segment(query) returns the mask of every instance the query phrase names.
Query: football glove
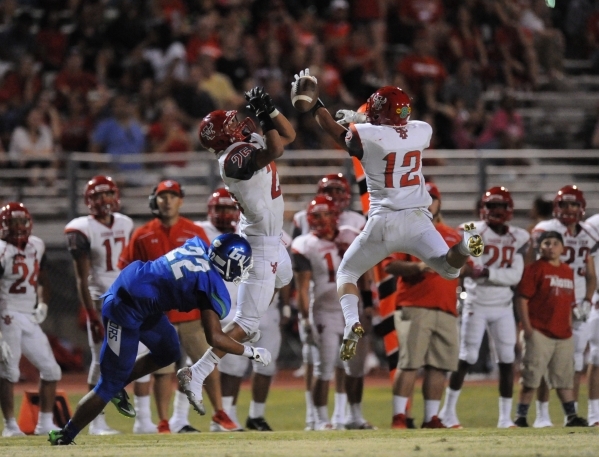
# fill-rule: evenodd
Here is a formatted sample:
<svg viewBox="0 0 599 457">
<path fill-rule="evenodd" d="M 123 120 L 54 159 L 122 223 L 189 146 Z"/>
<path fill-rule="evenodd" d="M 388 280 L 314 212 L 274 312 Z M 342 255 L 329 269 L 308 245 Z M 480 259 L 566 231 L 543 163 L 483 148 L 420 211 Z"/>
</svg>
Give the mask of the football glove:
<svg viewBox="0 0 599 457">
<path fill-rule="evenodd" d="M 589 316 L 592 308 L 592 303 L 588 300 L 584 299 L 579 303 L 574 305 L 572 310 L 575 320 L 585 322 Z"/>
<path fill-rule="evenodd" d="M 272 358 L 271 353 L 267 349 L 258 347 L 251 347 L 252 354 L 249 358 L 256 361 L 260 363 L 264 366 L 268 366 Z"/>
<path fill-rule="evenodd" d="M 39 302 L 36 306 L 33 313 L 34 321 L 38 324 L 40 324 L 44 322 L 47 316 L 48 310 L 48 305 L 42 302 Z"/>
<path fill-rule="evenodd" d="M 338 124 L 343 125 L 353 123 L 357 123 L 359 124 L 368 122 L 365 114 L 356 112 L 351 110 L 338 110 L 335 116 Z"/>
<path fill-rule="evenodd" d="M 0 334 L 0 361 L 1 363 L 5 363 L 12 358 L 12 352 L 10 347 L 7 342 L 3 339 L 1 332 Z"/>
<path fill-rule="evenodd" d="M 306 70 L 301 70 L 299 73 L 294 75 L 294 80 L 291 84 L 294 89 L 296 89 L 296 87 L 295 87 L 298 83 L 299 79 L 305 76 L 309 77 L 313 80 L 315 84 L 318 84 L 318 79 L 314 76 L 310 75 L 309 68 L 304 69 Z M 294 90 L 295 93 L 298 90 Z"/>
<path fill-rule="evenodd" d="M 269 114 L 268 110 L 269 108 L 265 99 L 267 96 L 274 111 L 274 105 L 272 105 L 272 101 L 269 95 L 265 92 L 263 87 L 257 86 L 244 93 L 246 99 L 248 103 L 247 108 L 254 112 L 257 117 L 260 117 L 261 114 L 265 113 Z"/>
<path fill-rule="evenodd" d="M 300 321 L 300 328 L 299 326 L 300 334 L 300 339 L 302 343 L 310 345 L 317 346 L 317 345 L 314 333 L 313 328 L 309 320 L 302 318 Z"/>
</svg>

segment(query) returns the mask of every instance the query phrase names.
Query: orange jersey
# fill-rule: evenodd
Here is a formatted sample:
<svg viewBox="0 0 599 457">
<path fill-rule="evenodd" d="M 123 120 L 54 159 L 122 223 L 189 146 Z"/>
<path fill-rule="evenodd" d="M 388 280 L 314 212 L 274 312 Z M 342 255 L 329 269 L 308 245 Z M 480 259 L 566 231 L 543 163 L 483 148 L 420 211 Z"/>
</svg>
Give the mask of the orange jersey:
<svg viewBox="0 0 599 457">
<path fill-rule="evenodd" d="M 405 278 L 398 278 L 396 307 L 406 307 L 413 306 L 426 308 L 437 309 L 457 316 L 456 297 L 456 290 L 459 284 L 459 279 L 449 280 L 445 279 L 435 272 L 426 272 L 415 277 Z M 461 236 L 455 229 L 440 223 L 434 226 L 450 247 L 461 241 Z M 415 262 L 421 261 L 412 255 L 402 253 L 393 254 L 393 260 L 399 260 Z"/>
<path fill-rule="evenodd" d="M 123 250 L 119 259 L 119 267 L 121 270 L 135 260 L 148 261 L 154 260 L 174 249 L 181 246 L 189 239 L 198 236 L 207 243 L 210 243 L 209 239 L 203 229 L 192 221 L 184 217 L 180 217 L 177 223 L 173 226 L 169 228 L 165 227 L 158 218 L 153 220 L 135 230 L 127 247 Z M 200 311 L 196 310 L 186 313 L 175 310 L 171 310 L 166 314 L 171 323 L 176 323 L 196 320 L 200 318 Z"/>
</svg>

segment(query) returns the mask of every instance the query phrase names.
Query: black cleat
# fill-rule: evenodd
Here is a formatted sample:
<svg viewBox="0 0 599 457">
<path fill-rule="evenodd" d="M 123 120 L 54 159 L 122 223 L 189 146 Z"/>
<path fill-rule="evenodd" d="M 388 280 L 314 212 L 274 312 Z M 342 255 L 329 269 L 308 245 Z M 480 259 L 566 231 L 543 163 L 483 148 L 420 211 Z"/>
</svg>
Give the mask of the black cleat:
<svg viewBox="0 0 599 457">
<path fill-rule="evenodd" d="M 248 430 L 263 431 L 273 431 L 272 429 L 263 417 L 254 418 L 250 418 L 248 417 L 246 421 L 246 427 Z"/>
<path fill-rule="evenodd" d="M 200 430 L 199 430 L 195 428 L 190 425 L 186 425 L 182 427 L 177 433 L 200 433 Z"/>
<path fill-rule="evenodd" d="M 117 409 L 118 412 L 123 415 L 130 418 L 134 418 L 136 416 L 136 412 L 133 406 L 129 401 L 129 397 L 125 389 L 121 389 L 111 400 L 111 403 L 113 403 Z"/>
<path fill-rule="evenodd" d="M 514 423 L 517 427 L 526 428 L 524 427 L 529 427 L 526 417 L 525 417 L 520 416 L 515 419 Z"/>
<path fill-rule="evenodd" d="M 573 415 L 568 417 L 566 422 L 565 427 L 587 427 L 589 426 L 587 420 L 581 417 L 576 415 Z"/>
</svg>

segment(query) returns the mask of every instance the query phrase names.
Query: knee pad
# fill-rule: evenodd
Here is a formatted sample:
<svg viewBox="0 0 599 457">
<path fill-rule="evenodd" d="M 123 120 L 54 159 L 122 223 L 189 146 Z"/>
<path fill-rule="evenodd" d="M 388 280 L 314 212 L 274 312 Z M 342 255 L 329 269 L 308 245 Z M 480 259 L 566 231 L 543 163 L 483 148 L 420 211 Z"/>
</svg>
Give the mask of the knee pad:
<svg viewBox="0 0 599 457">
<path fill-rule="evenodd" d="M 18 382 L 20 378 L 20 371 L 17 364 L 17 367 L 9 366 L 2 370 L 2 374 L 1 374 L 0 378 L 5 379 L 10 382 L 14 384 Z"/>
<path fill-rule="evenodd" d="M 594 366 L 599 366 L 599 346 L 594 344 L 591 344 L 589 358 L 589 362 Z"/>
<path fill-rule="evenodd" d="M 334 374 L 334 365 L 323 364 L 322 362 L 318 361 L 314 365 L 313 376 L 318 379 L 324 381 L 332 381 Z"/>
<path fill-rule="evenodd" d="M 479 349 L 466 345 L 460 349 L 459 355 L 459 359 L 464 361 L 470 365 L 473 365 L 477 362 L 479 354 Z"/>
<path fill-rule="evenodd" d="M 60 380 L 62 376 L 62 372 L 60 366 L 55 361 L 52 365 L 45 367 L 40 371 L 40 378 L 45 381 L 51 382 Z"/>
<path fill-rule="evenodd" d="M 248 364 L 249 360 L 245 357 L 232 354 L 226 354 L 218 365 L 218 371 L 227 375 L 237 377 L 243 377 L 247 369 Z"/>
<path fill-rule="evenodd" d="M 254 317 L 242 316 L 238 314 L 235 318 L 233 322 L 240 326 L 244 331 L 248 337 L 254 334 L 258 331 L 259 327 L 260 319 L 259 317 Z"/>
<path fill-rule="evenodd" d="M 496 345 L 495 350 L 496 348 L 498 363 L 506 364 L 510 364 L 514 363 L 515 359 L 515 351 L 514 346 L 502 345 Z"/>
<path fill-rule="evenodd" d="M 273 360 L 268 366 L 264 366 L 260 363 L 258 363 L 254 361 L 252 361 L 252 368 L 255 373 L 265 376 L 272 377 L 276 372 L 276 365 L 277 365 L 275 360 Z"/>
<path fill-rule="evenodd" d="M 576 372 L 579 372 L 583 370 L 584 366 L 584 357 L 583 353 L 575 353 L 574 356 L 574 367 Z"/>
<path fill-rule="evenodd" d="M 343 284 L 347 284 L 349 283 L 357 286 L 357 283 L 360 276 L 345 269 L 339 268 L 336 275 L 336 285 L 338 290 Z"/>
<path fill-rule="evenodd" d="M 312 345 L 307 344 L 303 344 L 302 347 L 302 355 L 303 363 L 306 364 L 314 364 L 314 350 Z"/>
</svg>

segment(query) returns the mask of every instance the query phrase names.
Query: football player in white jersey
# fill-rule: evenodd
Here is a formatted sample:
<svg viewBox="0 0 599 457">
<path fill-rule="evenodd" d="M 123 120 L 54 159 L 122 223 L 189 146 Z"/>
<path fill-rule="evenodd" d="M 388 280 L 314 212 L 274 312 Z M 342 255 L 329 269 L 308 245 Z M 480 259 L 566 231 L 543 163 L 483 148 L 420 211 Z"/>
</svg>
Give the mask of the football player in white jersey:
<svg viewBox="0 0 599 457">
<path fill-rule="evenodd" d="M 210 241 L 224 233 L 233 233 L 237 232 L 240 215 L 239 207 L 225 188 L 220 188 L 215 190 L 208 200 L 208 221 L 195 222 L 202 227 Z M 222 359 L 218 367 L 220 374 L 223 407 L 229 416 L 238 426 L 239 430 L 243 430 L 237 417 L 236 404 L 243 377 L 248 367 L 248 358 L 227 354 Z M 271 382 L 276 369 L 276 364 L 272 363 L 265 367 L 252 361 L 253 374 L 252 379 L 252 398 L 246 423 L 246 427 L 251 430 L 267 431 L 273 430 L 265 419 L 265 406 Z M 278 358 L 281 343 L 280 320 L 280 314 L 278 308 L 274 305 L 269 307 L 267 311 L 260 320 L 259 329 L 261 333 L 261 343 L 271 354 L 274 361 Z M 220 323 L 225 327 L 232 321 L 235 315 L 237 306 L 236 302 L 238 290 L 234 284 L 225 283 L 231 296 L 231 313 Z M 219 430 L 211 427 L 211 431 Z"/>
<path fill-rule="evenodd" d="M 320 179 L 317 188 L 317 195 L 329 195 L 336 204 L 340 212 L 338 220 L 338 226 L 351 226 L 361 232 L 367 220 L 363 215 L 349 209 L 351 198 L 351 188 L 349 182 L 342 173 L 326 175 Z M 302 354 L 304 366 L 304 375 L 306 383 L 306 430 L 314 429 L 314 411 L 312 401 L 312 379 L 314 359 L 317 354 L 313 345 L 307 343 L 305 329 L 300 325 L 300 337 L 302 344 Z M 332 422 L 333 427 L 344 428 L 347 397 L 344 387 L 344 378 L 345 372 L 342 366 L 335 370 L 336 391 L 334 397 L 335 401 Z M 310 232 L 307 216 L 307 211 L 304 209 L 294 214 L 293 219 L 294 225 L 293 238 Z"/>
<path fill-rule="evenodd" d="M 599 241 L 599 232 L 591 225 L 583 221 L 586 207 L 586 201 L 583 193 L 576 185 L 568 185 L 561 188 L 557 193 L 554 199 L 553 219 L 540 222 L 535 226 L 532 232 L 533 248 L 529 251 L 527 260 L 531 261 L 535 260 L 535 253 L 539 251 L 537 241 L 542 231 L 556 231 L 562 235 L 564 242 L 564 250 L 560 258 L 574 270 L 574 279 L 576 306 L 574 310 L 574 320 L 572 326 L 575 345 L 574 362 L 575 366 L 574 393 L 577 409 L 580 382 L 584 367 L 584 353 L 590 338 L 590 324 L 587 320 L 592 307 L 592 298 L 597 286 L 597 281 L 594 258 L 597 254 L 597 249 Z M 549 391 L 544 381 L 537 392 L 536 417 L 533 427 L 547 427 L 552 425 L 548 411 Z M 599 370 L 592 370 L 593 376 L 589 376 L 589 423 L 599 422 L 599 410 L 595 411 L 598 402 L 591 402 L 590 399 L 599 400 L 599 378 Z"/>
<path fill-rule="evenodd" d="M 40 409 L 34 434 L 39 435 L 45 434 L 58 427 L 53 423 L 53 412 L 57 381 L 61 380 L 61 370 L 55 359 L 47 337 L 39 325 L 45 318 L 47 313 L 48 289 L 45 285 L 45 246 L 41 238 L 31 235 L 32 221 L 30 213 L 22 203 L 11 202 L 0 208 L 0 405 L 4 418 L 3 437 L 24 436 L 15 419 L 14 412 L 14 383 L 18 382 L 20 374 L 19 365 L 22 354 L 40 371 Z"/>
<path fill-rule="evenodd" d="M 416 256 L 445 278 L 450 279 L 458 277 L 461 269 L 471 255 L 480 256 L 483 251 L 483 241 L 472 223 L 464 227 L 462 241 L 450 249 L 432 223 L 432 217 L 428 209 L 432 200 L 426 189 L 421 167 L 423 151 L 429 146 L 432 133 L 432 127 L 425 122 L 409 120 L 412 108 L 410 99 L 404 91 L 397 87 L 385 86 L 373 93 L 368 99 L 365 114 L 367 123 L 349 125 L 349 130 L 337 123 L 319 99 L 310 111 L 322 129 L 353 157 L 359 159 L 364 169 L 370 201 L 368 221 L 364 229 L 348 250 L 342 261 L 337 274 L 338 294 L 346 324 L 340 356 L 343 360 L 349 360 L 355 353 L 357 340 L 365 333 L 358 316 L 359 291 L 357 285 L 357 279 L 393 252 L 403 252 Z M 307 68 L 296 76 L 296 85 L 301 76 L 310 76 Z"/>
<path fill-rule="evenodd" d="M 227 189 L 241 208 L 240 233 L 251 245 L 253 256 L 253 267 L 249 273 L 249 278 L 240 284 L 238 293 L 237 310 L 234 320 L 227 328 L 227 334 L 237 341 L 255 342 L 260 337 L 258 329 L 261 317 L 265 314 L 276 292 L 291 281 L 292 273 L 290 257 L 281 240 L 283 225 L 284 201 L 274 160 L 282 156 L 285 146 L 295 140 L 295 131 L 287 118 L 276 109 L 269 94 L 260 87 L 255 87 L 245 94 L 249 107 L 259 120 L 263 135 L 256 134 L 253 120 L 247 118 L 239 123 L 236 111 L 214 110 L 202 120 L 199 127 L 199 139 L 202 146 L 215 154 L 219 163 L 220 175 Z M 199 414 L 206 414 L 202 399 L 202 385 L 204 380 L 219 362 L 225 352 L 210 348 L 203 357 L 190 368 L 182 368 L 177 374 L 181 386 L 186 393 L 191 404 Z"/>
<path fill-rule="evenodd" d="M 128 244 L 133 228 L 133 221 L 128 217 L 118 212 L 120 208 L 120 196 L 118 187 L 110 177 L 99 175 L 88 181 L 84 193 L 85 202 L 89 211 L 89 215 L 76 218 L 69 222 L 64 229 L 68 249 L 73 258 L 79 296 L 87 314 L 87 329 L 92 358 L 88 379 L 88 384 L 90 391 L 100 379 L 100 350 L 102 345 L 104 330 L 100 315 L 102 302 L 99 297 L 107 291 L 119 274 L 118 261 L 124 247 Z M 90 423 L 89 433 L 93 435 L 110 435 L 120 433 L 107 426 L 103 412 Z"/>
<path fill-rule="evenodd" d="M 589 377 L 588 426 L 599 427 L 599 288 L 593 296 L 593 301 L 594 305 L 591 310 L 588 320 L 589 330 L 590 359 L 591 367 Z M 599 213 L 589 218 L 585 221 L 587 225 L 591 226 L 599 234 Z M 595 255 L 594 260 L 595 270 L 599 278 L 599 255 Z"/>
<path fill-rule="evenodd" d="M 480 213 L 481 221 L 475 222 L 475 226 L 483 239 L 485 247 L 482 257 L 472 258 L 473 266 L 467 265 L 462 273 L 467 296 L 462 312 L 460 347 L 458 370 L 452 373 L 446 390 L 445 403 L 439 415 L 444 425 L 450 428 L 461 428 L 456 411 L 456 406 L 468 369 L 477 361 L 482 340 L 486 329 L 493 341 L 498 361 L 499 373 L 499 413 L 498 428 L 506 428 L 515 427 L 511 417 L 513 389 L 513 364 L 515 359 L 516 325 L 512 304 L 513 292 L 511 288 L 520 282 L 524 266 L 524 256 L 528 250 L 530 235 L 526 230 L 506 224 L 513 216 L 514 205 L 510 192 L 504 187 L 492 187 L 482 196 Z"/>
<path fill-rule="evenodd" d="M 314 361 L 315 379 L 312 390 L 312 398 L 315 410 L 314 430 L 330 430 L 335 427 L 329 420 L 327 405 L 329 383 L 338 366 L 346 371 L 345 383 L 350 410 L 350 417 L 347 423 L 339 424 L 348 429 L 373 429 L 372 425 L 363 418 L 361 409 L 365 358 L 367 353 L 367 345 L 364 340 L 358 345 L 357 352 L 358 356 L 347 362 L 341 362 L 338 356 L 338 350 L 345 328 L 342 311 L 339 307 L 336 291 L 335 275 L 345 251 L 360 232 L 352 226 L 338 226 L 339 210 L 331 197 L 323 194 L 316 196 L 308 205 L 307 216 L 310 233 L 295 238 L 292 244 L 292 251 L 295 281 L 298 292 L 298 302 L 301 314 L 301 319 L 309 344 L 316 347 L 318 354 Z M 361 289 L 369 291 L 369 281 L 360 280 Z"/>
</svg>

